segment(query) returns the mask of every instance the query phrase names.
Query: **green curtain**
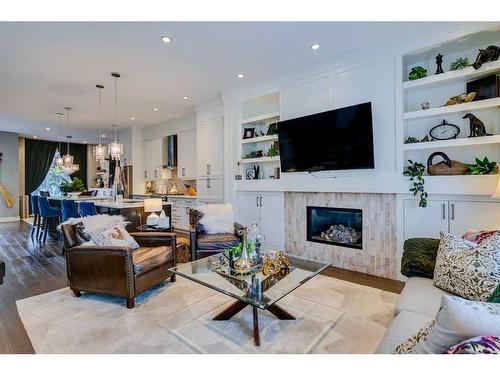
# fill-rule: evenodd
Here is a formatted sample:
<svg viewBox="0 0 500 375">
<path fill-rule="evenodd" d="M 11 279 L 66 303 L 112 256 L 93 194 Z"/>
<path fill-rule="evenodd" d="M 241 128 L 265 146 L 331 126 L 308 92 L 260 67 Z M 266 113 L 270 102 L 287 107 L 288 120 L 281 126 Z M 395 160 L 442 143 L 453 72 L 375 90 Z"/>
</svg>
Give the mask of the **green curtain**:
<svg viewBox="0 0 500 375">
<path fill-rule="evenodd" d="M 88 187 L 87 180 L 87 145 L 70 143 L 70 152 L 74 158 L 73 162 L 79 165 L 79 171 L 78 171 L 71 175 L 71 178 L 76 177 L 80 178 L 86 188 Z M 67 143 L 63 143 L 65 144 L 61 144 L 62 153 L 65 154 L 67 153 Z"/>
<path fill-rule="evenodd" d="M 49 170 L 59 143 L 55 142 L 25 139 L 25 194 L 29 195 L 38 188 L 45 178 Z"/>
</svg>

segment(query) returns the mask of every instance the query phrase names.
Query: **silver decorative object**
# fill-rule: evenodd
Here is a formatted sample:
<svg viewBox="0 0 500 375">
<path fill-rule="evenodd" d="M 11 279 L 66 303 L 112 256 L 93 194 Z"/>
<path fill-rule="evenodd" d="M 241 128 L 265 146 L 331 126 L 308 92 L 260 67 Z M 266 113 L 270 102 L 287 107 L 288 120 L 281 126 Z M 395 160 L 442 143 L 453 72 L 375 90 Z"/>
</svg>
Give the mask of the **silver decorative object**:
<svg viewBox="0 0 500 375">
<path fill-rule="evenodd" d="M 421 105 L 422 110 L 427 110 L 431 107 L 430 106 L 429 102 L 422 102 Z"/>
</svg>

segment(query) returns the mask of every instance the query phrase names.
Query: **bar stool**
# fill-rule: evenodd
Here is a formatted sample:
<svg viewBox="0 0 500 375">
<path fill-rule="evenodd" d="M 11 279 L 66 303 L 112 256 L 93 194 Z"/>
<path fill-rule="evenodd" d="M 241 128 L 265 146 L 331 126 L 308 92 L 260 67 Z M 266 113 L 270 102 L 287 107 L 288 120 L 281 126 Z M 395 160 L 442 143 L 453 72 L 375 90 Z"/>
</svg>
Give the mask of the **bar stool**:
<svg viewBox="0 0 500 375">
<path fill-rule="evenodd" d="M 40 240 L 43 235 L 43 243 L 45 243 L 49 229 L 49 219 L 52 219 L 56 221 L 56 225 L 60 221 L 61 215 L 61 210 L 59 209 L 53 208 L 49 206 L 48 197 L 39 197 L 38 202 L 39 207 L 40 215 L 42 219 L 42 223 L 41 226 L 43 233 L 40 234 Z"/>
<path fill-rule="evenodd" d="M 64 222 L 70 218 L 76 218 L 80 217 L 75 201 L 70 199 L 64 199 L 61 201 L 62 215 L 62 219 L 60 219 Z"/>
<path fill-rule="evenodd" d="M 39 196 L 37 195 L 31 195 L 30 198 L 31 210 L 34 216 L 34 220 L 30 236 L 33 236 L 35 233 L 35 229 L 36 231 L 36 237 L 38 238 L 40 230 L 41 220 L 39 208 L 38 203 Z"/>
<path fill-rule="evenodd" d="M 95 206 L 94 202 L 87 202 L 83 201 L 79 203 L 79 211 L 81 216 L 83 217 L 88 216 L 92 216 L 97 215 L 96 207 Z"/>
</svg>

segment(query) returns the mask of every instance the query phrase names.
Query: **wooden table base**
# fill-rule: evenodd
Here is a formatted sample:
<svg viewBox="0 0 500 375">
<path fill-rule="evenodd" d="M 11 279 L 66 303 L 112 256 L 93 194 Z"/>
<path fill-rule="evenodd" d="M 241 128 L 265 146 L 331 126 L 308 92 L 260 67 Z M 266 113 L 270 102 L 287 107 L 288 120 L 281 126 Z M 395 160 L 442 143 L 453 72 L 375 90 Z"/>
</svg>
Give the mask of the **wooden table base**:
<svg viewBox="0 0 500 375">
<path fill-rule="evenodd" d="M 220 313 L 215 316 L 213 320 L 219 321 L 224 320 L 228 320 L 249 305 L 249 304 L 238 300 L 232 304 Z M 295 317 L 280 307 L 275 304 L 268 307 L 267 310 L 281 320 L 295 320 Z M 260 338 L 258 318 L 258 308 L 252 305 L 253 315 L 253 328 L 254 342 L 255 346 L 260 346 Z"/>
</svg>

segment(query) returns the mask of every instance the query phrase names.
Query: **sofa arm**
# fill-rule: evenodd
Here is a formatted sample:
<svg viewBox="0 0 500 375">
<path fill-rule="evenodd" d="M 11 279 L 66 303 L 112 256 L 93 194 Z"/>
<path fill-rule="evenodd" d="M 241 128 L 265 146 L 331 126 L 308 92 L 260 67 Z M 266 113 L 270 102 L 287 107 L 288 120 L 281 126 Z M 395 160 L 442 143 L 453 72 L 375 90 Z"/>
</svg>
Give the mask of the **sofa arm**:
<svg viewBox="0 0 500 375">
<path fill-rule="evenodd" d="M 411 277 L 418 276 L 432 279 L 433 277 L 436 259 L 440 241 L 439 239 L 423 238 L 412 238 L 405 241 L 401 264 L 401 272 L 404 276 Z"/>
<path fill-rule="evenodd" d="M 105 247 L 89 246 L 76 246 L 66 250 L 67 274 L 71 289 L 75 291 L 80 291 L 99 292 L 112 294 L 129 298 L 133 297 L 134 289 L 134 278 L 132 256 L 133 249 L 128 247 L 110 246 Z"/>
</svg>

